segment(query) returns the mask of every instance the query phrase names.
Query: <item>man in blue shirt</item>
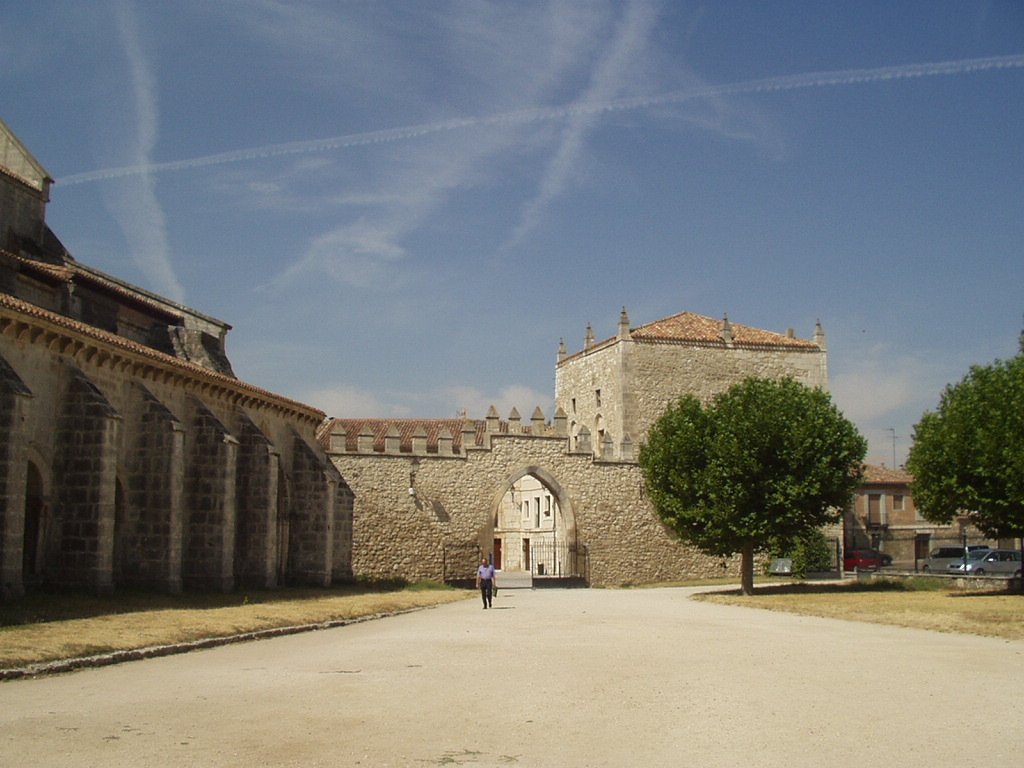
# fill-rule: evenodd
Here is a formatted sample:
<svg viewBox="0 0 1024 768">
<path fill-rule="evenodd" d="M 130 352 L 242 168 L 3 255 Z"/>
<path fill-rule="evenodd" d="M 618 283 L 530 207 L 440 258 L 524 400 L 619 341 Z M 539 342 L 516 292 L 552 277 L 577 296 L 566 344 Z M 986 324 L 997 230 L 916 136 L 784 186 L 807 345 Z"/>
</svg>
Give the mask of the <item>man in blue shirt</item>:
<svg viewBox="0 0 1024 768">
<path fill-rule="evenodd" d="M 490 607 L 492 603 L 493 591 L 495 579 L 495 570 L 493 565 L 489 562 L 487 558 L 483 558 L 478 568 L 476 576 L 476 586 L 480 589 L 483 602 L 483 608 L 486 609 Z"/>
</svg>

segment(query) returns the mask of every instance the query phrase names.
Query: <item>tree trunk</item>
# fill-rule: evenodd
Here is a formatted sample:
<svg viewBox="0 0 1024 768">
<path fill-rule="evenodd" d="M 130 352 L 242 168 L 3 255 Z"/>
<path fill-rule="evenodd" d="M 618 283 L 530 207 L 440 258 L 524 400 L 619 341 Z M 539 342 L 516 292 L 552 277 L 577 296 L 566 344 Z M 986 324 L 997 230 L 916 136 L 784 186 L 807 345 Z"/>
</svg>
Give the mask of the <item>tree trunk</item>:
<svg viewBox="0 0 1024 768">
<path fill-rule="evenodd" d="M 748 543 L 742 547 L 741 574 L 741 593 L 744 595 L 754 595 L 753 581 L 754 559 L 754 544 Z"/>
</svg>

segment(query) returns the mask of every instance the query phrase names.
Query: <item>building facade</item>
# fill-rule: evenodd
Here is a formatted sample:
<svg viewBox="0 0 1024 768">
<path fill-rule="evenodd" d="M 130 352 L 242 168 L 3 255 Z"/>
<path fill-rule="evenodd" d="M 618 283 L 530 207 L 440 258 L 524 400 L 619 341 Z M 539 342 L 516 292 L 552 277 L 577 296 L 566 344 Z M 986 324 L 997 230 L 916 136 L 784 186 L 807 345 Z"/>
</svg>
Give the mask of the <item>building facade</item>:
<svg viewBox="0 0 1024 768">
<path fill-rule="evenodd" d="M 686 313 L 632 329 L 623 309 L 616 337 L 596 343 L 589 328 L 583 350 L 571 355 L 559 344 L 554 412 L 549 419 L 538 406 L 526 423 L 515 410 L 503 421 L 493 407 L 484 419 L 414 420 L 329 419 L 321 433 L 323 447 L 354 492 L 353 566 L 356 573 L 374 577 L 458 580 L 471 575 L 481 556 L 491 557 L 504 571 L 526 571 L 539 578 L 577 578 L 596 585 L 614 585 L 737 574 L 739 560 L 710 557 L 683 543 L 661 523 L 646 495 L 637 456 L 648 429 L 673 399 L 690 393 L 706 401 L 747 376 L 792 377 L 811 386 L 827 386 L 826 350 L 820 324 L 810 341 Z"/>
<path fill-rule="evenodd" d="M 922 517 L 915 504 L 912 492 L 913 476 L 903 468 L 894 469 L 884 466 L 866 464 L 864 468 L 863 480 L 843 520 L 843 540 L 845 549 L 876 549 L 892 557 L 894 567 L 907 570 L 920 569 L 932 550 L 939 547 L 960 546 L 966 541 L 971 544 L 987 544 L 994 547 L 1001 544 L 987 538 L 971 524 L 969 515 L 965 515 L 949 524 L 939 524 L 931 522 Z M 1005 545 L 1013 547 L 1012 539 Z"/>
<path fill-rule="evenodd" d="M 816 325 L 813 340 L 797 339 L 790 329 L 785 335 L 731 323 L 727 317 L 720 321 L 686 312 L 631 329 L 626 308 L 621 309 L 616 336 L 597 343 L 588 324 L 582 351 L 568 355 L 563 342 L 559 346 L 556 374 L 555 406 L 567 415 L 571 439 L 588 441 L 597 455 L 629 449 L 642 439 L 668 406 L 684 394 L 692 394 L 705 403 L 747 376 L 774 378 L 790 377 L 812 387 L 827 389 L 827 352 L 821 324 Z"/>
<path fill-rule="evenodd" d="M 228 591 L 238 586 L 272 587 L 283 583 L 326 584 L 351 577 L 351 492 L 315 440 L 324 413 L 236 379 L 224 350 L 229 325 L 85 266 L 69 254 L 44 222 L 51 178 L 5 125 L 0 121 L 0 598 L 17 597 L 33 584 L 106 593 L 121 585 L 175 592 L 188 588 Z"/>
</svg>

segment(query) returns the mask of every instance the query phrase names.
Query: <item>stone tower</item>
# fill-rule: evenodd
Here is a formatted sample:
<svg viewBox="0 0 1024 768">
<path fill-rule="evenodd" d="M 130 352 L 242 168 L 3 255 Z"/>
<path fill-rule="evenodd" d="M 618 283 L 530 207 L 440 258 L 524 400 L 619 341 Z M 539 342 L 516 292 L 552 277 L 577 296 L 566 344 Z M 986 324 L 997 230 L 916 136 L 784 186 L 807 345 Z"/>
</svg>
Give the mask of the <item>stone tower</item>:
<svg viewBox="0 0 1024 768">
<path fill-rule="evenodd" d="M 774 378 L 791 377 L 810 386 L 827 388 L 827 352 L 821 323 L 816 324 L 813 340 L 797 339 L 791 330 L 781 334 L 733 323 L 726 317 L 720 320 L 685 312 L 631 329 L 625 307 L 620 314 L 616 335 L 597 343 L 588 324 L 583 350 L 571 355 L 560 342 L 556 371 L 556 406 L 566 413 L 573 450 L 578 448 L 578 435 L 588 433 L 595 455 L 608 460 L 625 458 L 622 445 L 642 444 L 651 425 L 677 397 L 691 393 L 705 402 L 748 376 Z"/>
</svg>

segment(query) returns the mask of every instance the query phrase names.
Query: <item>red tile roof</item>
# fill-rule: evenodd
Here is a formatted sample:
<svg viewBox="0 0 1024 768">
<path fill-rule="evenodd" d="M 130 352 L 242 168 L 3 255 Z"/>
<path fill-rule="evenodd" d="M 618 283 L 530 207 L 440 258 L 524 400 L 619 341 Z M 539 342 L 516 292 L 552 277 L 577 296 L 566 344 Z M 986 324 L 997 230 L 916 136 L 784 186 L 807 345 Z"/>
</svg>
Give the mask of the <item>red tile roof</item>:
<svg viewBox="0 0 1024 768">
<path fill-rule="evenodd" d="M 726 346 L 722 336 L 723 320 L 702 316 L 687 311 L 646 324 L 630 330 L 630 337 L 636 341 L 667 342 L 686 342 L 703 345 Z M 819 349 L 814 342 L 782 334 L 730 322 L 734 346 L 745 347 L 781 347 L 814 350 Z"/>
<path fill-rule="evenodd" d="M 631 329 L 628 334 L 634 342 L 654 344 L 674 344 L 706 347 L 729 348 L 722 334 L 723 320 L 704 316 L 689 312 L 684 312 Z M 811 352 L 819 351 L 820 347 L 813 341 L 730 322 L 729 326 L 732 334 L 732 348 L 751 349 L 780 349 Z M 560 362 L 612 345 L 617 341 L 617 337 L 611 337 L 564 358 Z"/>
<path fill-rule="evenodd" d="M 883 485 L 908 485 L 913 482 L 913 477 L 910 473 L 903 469 L 894 469 L 879 465 L 863 464 L 864 473 L 862 483 L 864 484 Z"/>
</svg>

